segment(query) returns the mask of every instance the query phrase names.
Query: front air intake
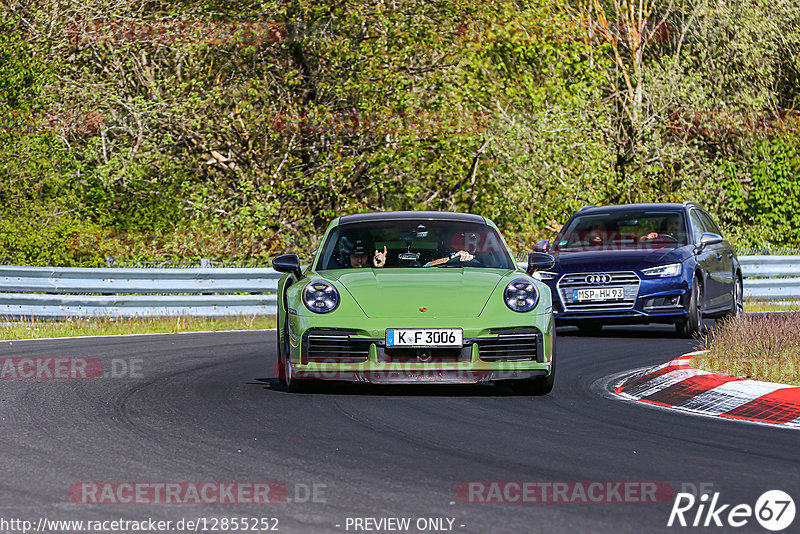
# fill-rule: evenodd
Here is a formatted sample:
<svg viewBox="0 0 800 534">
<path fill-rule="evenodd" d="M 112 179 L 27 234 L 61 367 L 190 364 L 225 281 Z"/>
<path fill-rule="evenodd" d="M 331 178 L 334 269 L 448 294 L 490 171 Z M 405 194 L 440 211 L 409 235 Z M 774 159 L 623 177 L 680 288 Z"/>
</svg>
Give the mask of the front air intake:
<svg viewBox="0 0 800 534">
<path fill-rule="evenodd" d="M 543 338 L 541 332 L 533 329 L 515 329 L 506 331 L 499 330 L 492 333 L 497 333 L 497 337 L 477 338 L 479 356 L 481 360 L 493 362 L 535 361 L 540 363 L 544 361 Z"/>
<path fill-rule="evenodd" d="M 305 333 L 303 337 L 301 363 L 320 363 L 325 362 L 334 363 L 362 363 L 368 360 L 370 346 L 374 340 L 354 338 L 350 332 L 344 331 L 327 331 L 314 330 Z"/>
</svg>

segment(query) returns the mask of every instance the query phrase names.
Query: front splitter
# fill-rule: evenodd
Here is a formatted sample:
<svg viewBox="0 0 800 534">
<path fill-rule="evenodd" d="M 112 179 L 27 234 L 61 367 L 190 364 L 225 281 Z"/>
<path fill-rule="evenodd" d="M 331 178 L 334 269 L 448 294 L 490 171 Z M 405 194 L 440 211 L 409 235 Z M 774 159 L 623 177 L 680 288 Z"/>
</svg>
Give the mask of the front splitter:
<svg viewBox="0 0 800 534">
<path fill-rule="evenodd" d="M 432 369 L 430 370 L 376 371 L 364 372 L 350 371 L 296 372 L 294 378 L 302 379 L 380 384 L 475 384 L 506 380 L 523 380 L 546 376 L 549 372 L 543 369 L 525 370 L 469 371 L 457 371 Z"/>
</svg>

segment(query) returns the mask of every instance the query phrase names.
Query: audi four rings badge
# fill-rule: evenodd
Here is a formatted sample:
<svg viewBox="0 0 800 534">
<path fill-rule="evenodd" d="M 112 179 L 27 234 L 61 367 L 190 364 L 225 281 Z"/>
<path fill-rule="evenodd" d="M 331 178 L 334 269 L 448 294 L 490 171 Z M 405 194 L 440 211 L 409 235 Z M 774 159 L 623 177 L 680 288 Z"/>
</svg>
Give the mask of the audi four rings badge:
<svg viewBox="0 0 800 534">
<path fill-rule="evenodd" d="M 594 273 L 592 274 L 588 274 L 585 278 L 585 282 L 589 284 L 605 284 L 611 282 L 611 278 L 612 278 L 610 274 L 602 273 Z"/>
</svg>

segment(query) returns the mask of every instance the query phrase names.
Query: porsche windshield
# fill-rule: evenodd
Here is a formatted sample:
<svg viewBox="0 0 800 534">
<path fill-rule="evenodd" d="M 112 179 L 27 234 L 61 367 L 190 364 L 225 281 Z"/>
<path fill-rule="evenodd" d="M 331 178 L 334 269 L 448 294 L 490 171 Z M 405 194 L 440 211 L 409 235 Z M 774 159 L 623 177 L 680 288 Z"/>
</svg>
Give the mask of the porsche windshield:
<svg viewBox="0 0 800 534">
<path fill-rule="evenodd" d="M 377 221 L 343 225 L 333 229 L 321 249 L 321 256 L 317 264 L 317 270 L 357 268 L 436 268 L 467 267 L 503 269 L 514 270 L 516 266 L 498 232 L 488 225 L 467 222 L 405 219 L 401 220 Z"/>
<path fill-rule="evenodd" d="M 686 227 L 682 213 L 678 211 L 656 211 L 654 212 L 617 212 L 594 214 L 575 217 L 560 234 L 554 247 L 555 251 L 581 251 L 635 249 L 648 249 L 683 246 L 687 244 Z"/>
</svg>

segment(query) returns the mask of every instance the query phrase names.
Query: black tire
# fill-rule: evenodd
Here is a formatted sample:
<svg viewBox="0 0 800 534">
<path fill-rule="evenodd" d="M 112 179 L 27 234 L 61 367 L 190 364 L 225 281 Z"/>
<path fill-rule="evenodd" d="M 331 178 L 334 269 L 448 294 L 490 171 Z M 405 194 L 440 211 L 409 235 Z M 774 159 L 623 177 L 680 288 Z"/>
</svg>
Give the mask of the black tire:
<svg viewBox="0 0 800 534">
<path fill-rule="evenodd" d="M 290 364 L 290 355 L 288 325 L 288 315 L 284 327 L 284 339 L 281 358 L 281 364 L 283 378 L 282 380 L 289 392 L 296 393 L 308 393 L 312 392 L 316 389 L 317 381 L 312 379 L 300 379 L 293 377 Z"/>
<path fill-rule="evenodd" d="M 684 322 L 676 324 L 676 331 L 681 337 L 692 338 L 697 333 L 701 331 L 703 326 L 702 317 L 702 286 L 695 274 L 692 281 L 692 286 L 690 300 L 688 308 L 688 317 Z"/>
<path fill-rule="evenodd" d="M 741 277 L 735 276 L 734 288 L 731 299 L 730 310 L 720 317 L 716 319 L 715 323 L 719 326 L 723 321 L 743 315 L 743 293 Z"/>
<path fill-rule="evenodd" d="M 285 329 L 281 324 L 276 325 L 277 349 L 277 377 L 282 384 L 287 385 L 286 379 L 285 366 L 285 348 L 284 348 L 286 340 Z"/>
<path fill-rule="evenodd" d="M 741 277 L 737 275 L 735 281 L 734 292 L 732 300 L 732 309 L 731 313 L 734 317 L 738 317 L 743 315 L 744 311 L 743 306 L 743 283 Z"/>
<path fill-rule="evenodd" d="M 515 395 L 526 396 L 543 396 L 548 395 L 552 391 L 554 384 L 556 369 L 556 352 L 555 331 L 553 334 L 553 350 L 551 364 L 551 369 L 549 375 L 532 379 L 511 381 L 511 388 Z"/>
</svg>

